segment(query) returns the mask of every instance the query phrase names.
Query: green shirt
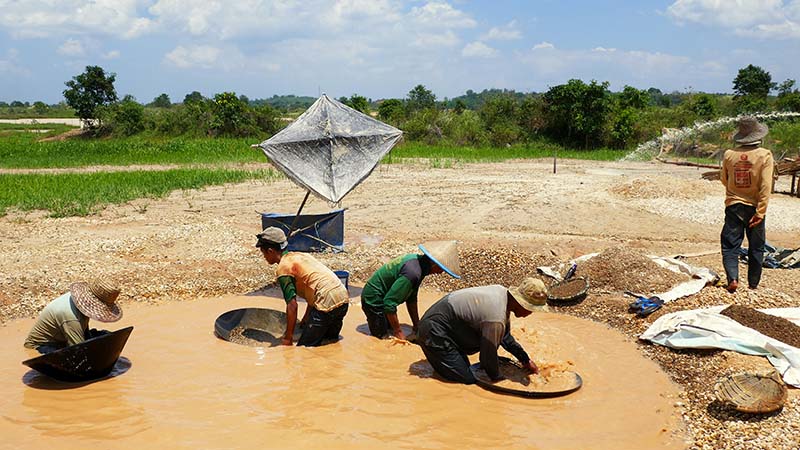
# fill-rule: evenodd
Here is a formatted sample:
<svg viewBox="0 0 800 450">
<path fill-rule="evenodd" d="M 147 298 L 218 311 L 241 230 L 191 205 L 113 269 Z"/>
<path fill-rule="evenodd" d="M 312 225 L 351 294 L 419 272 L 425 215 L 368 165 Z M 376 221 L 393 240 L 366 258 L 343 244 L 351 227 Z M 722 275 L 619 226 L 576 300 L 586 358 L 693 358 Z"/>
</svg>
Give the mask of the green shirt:
<svg viewBox="0 0 800 450">
<path fill-rule="evenodd" d="M 412 303 L 417 301 L 418 290 L 423 278 L 430 272 L 430 262 L 426 256 L 415 254 L 407 254 L 397 257 L 384 265 L 370 277 L 362 292 L 362 301 L 368 305 L 380 308 L 389 313 L 396 313 L 397 306 L 407 301 Z"/>
<path fill-rule="evenodd" d="M 54 300 L 43 309 L 27 337 L 24 344 L 26 348 L 34 349 L 42 345 L 51 345 L 61 347 L 68 346 L 83 342 L 85 338 L 84 332 L 88 329 L 89 318 L 79 311 L 71 299 L 71 294 L 68 292 Z"/>
</svg>

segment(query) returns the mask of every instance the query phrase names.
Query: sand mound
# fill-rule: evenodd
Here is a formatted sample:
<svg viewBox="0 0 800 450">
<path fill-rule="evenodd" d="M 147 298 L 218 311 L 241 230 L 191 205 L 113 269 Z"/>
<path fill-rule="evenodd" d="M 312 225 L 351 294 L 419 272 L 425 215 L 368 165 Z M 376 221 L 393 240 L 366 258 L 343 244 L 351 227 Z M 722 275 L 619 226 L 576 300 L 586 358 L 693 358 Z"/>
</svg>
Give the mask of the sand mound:
<svg viewBox="0 0 800 450">
<path fill-rule="evenodd" d="M 666 291 L 681 282 L 690 280 L 687 275 L 675 273 L 659 266 L 643 254 L 635 250 L 622 246 L 618 246 L 606 250 L 587 261 L 578 265 L 576 275 L 587 277 L 590 283 L 590 290 L 597 291 L 622 291 L 627 290 L 643 294 L 652 294 Z"/>
<path fill-rule="evenodd" d="M 650 177 L 646 178 L 638 178 L 625 183 L 615 185 L 609 188 L 609 192 L 625 199 L 657 199 L 661 198 L 700 199 L 708 195 L 712 195 L 716 193 L 712 187 L 710 182 L 703 180 L 683 181 L 676 183 L 674 178 L 662 177 Z"/>
</svg>

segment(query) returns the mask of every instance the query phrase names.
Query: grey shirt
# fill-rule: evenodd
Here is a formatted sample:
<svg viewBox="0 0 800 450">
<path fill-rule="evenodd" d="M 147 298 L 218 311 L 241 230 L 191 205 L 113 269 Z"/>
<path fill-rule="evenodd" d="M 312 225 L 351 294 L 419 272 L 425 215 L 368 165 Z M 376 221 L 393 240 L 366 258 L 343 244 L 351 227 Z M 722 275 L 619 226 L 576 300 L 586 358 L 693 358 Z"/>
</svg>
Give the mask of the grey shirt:
<svg viewBox="0 0 800 450">
<path fill-rule="evenodd" d="M 50 345 L 60 347 L 70 346 L 85 341 L 85 332 L 88 328 L 89 318 L 79 311 L 70 298 L 72 294 L 68 292 L 54 300 L 43 309 L 34 325 L 25 340 L 24 347 L 34 349 L 43 345 Z"/>
<path fill-rule="evenodd" d="M 499 363 L 496 349 L 501 345 L 523 363 L 527 363 L 531 359 L 510 333 L 510 326 L 507 295 L 508 291 L 506 287 L 499 285 L 490 285 L 459 290 L 449 294 L 447 300 L 460 324 L 470 329 L 472 333 L 459 333 L 462 337 L 462 346 L 470 341 L 465 335 L 472 334 L 479 340 L 480 361 L 483 369 L 493 378 L 499 377 Z"/>
</svg>

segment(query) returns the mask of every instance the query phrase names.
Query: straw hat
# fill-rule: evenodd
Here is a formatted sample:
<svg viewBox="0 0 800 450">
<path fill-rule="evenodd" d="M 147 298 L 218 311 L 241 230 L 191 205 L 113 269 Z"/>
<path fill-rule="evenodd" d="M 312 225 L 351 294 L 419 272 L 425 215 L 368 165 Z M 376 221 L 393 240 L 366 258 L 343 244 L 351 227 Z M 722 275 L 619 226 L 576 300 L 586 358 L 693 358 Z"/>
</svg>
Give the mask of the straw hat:
<svg viewBox="0 0 800 450">
<path fill-rule="evenodd" d="M 456 241 L 432 241 L 419 244 L 419 249 L 435 263 L 443 269 L 448 274 L 457 279 L 461 278 L 460 271 L 461 273 Z"/>
<path fill-rule="evenodd" d="M 519 286 L 509 287 L 509 291 L 516 301 L 524 308 L 529 311 L 534 311 L 546 305 L 547 297 L 547 290 L 543 282 L 539 279 L 531 277 L 527 277 L 521 282 Z"/>
<path fill-rule="evenodd" d="M 759 123 L 755 117 L 751 116 L 744 116 L 737 121 L 738 130 L 733 138 L 735 143 L 745 145 L 755 143 L 762 140 L 768 134 L 768 128 L 765 124 Z"/>
<path fill-rule="evenodd" d="M 102 322 L 114 322 L 118 320 L 122 317 L 122 311 L 116 301 L 119 294 L 120 290 L 104 281 L 97 280 L 90 282 L 77 282 L 70 285 L 71 299 L 80 312 L 92 319 Z"/>
</svg>

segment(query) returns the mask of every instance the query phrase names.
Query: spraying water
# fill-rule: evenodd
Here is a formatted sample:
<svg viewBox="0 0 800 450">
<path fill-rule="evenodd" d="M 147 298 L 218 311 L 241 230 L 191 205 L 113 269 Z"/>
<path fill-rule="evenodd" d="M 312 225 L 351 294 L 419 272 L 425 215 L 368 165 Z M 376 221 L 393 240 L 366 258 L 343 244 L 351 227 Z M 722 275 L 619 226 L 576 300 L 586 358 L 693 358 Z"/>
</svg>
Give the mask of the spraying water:
<svg viewBox="0 0 800 450">
<path fill-rule="evenodd" d="M 670 144 L 675 145 L 692 136 L 699 133 L 736 123 L 743 115 L 726 117 L 710 121 L 704 122 L 698 122 L 691 126 L 678 129 L 666 129 L 665 133 L 654 139 L 646 142 L 639 145 L 636 150 L 622 158 L 623 161 L 639 161 L 652 159 L 660 154 L 661 150 L 665 144 Z M 773 120 L 777 120 L 800 117 L 800 113 L 796 112 L 774 112 L 770 113 L 747 114 L 763 121 Z"/>
</svg>

